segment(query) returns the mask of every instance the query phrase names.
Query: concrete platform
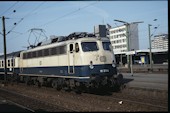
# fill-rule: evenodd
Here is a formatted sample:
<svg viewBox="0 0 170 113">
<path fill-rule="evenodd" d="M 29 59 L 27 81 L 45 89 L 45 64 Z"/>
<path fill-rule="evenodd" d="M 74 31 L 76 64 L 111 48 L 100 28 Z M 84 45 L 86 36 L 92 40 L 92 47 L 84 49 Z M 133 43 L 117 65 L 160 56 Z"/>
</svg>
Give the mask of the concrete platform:
<svg viewBox="0 0 170 113">
<path fill-rule="evenodd" d="M 156 64 L 158 65 L 154 64 L 152 70 L 150 69 L 150 65 L 135 65 L 131 66 L 133 67 L 133 72 L 138 73 L 146 73 L 161 74 L 168 74 L 168 64 L 159 64 L 161 65 Z M 131 72 L 130 69 L 126 68 L 128 67 L 122 66 L 118 66 L 118 70 L 122 73 L 130 73 Z"/>
<path fill-rule="evenodd" d="M 161 74 L 145 73 L 133 73 L 133 77 L 131 73 L 122 73 L 124 78 L 124 84 L 125 82 L 126 86 L 131 87 L 135 87 L 148 89 L 152 89 L 161 90 L 168 91 L 168 74 Z"/>
</svg>

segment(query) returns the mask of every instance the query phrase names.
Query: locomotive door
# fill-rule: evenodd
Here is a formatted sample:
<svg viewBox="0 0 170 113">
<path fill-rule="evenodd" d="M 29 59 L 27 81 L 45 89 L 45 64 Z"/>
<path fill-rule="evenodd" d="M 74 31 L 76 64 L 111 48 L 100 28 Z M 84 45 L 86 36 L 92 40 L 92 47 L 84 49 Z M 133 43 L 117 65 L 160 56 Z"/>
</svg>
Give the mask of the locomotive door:
<svg viewBox="0 0 170 113">
<path fill-rule="evenodd" d="M 19 62 L 21 63 L 19 65 L 20 69 L 20 73 L 24 72 L 23 71 L 23 53 L 21 53 L 20 56 Z"/>
<path fill-rule="evenodd" d="M 68 74 L 74 74 L 75 73 L 74 66 L 74 55 L 75 53 L 74 48 L 74 44 L 72 43 L 73 44 L 69 44 L 68 49 L 69 50 L 68 53 Z"/>
</svg>

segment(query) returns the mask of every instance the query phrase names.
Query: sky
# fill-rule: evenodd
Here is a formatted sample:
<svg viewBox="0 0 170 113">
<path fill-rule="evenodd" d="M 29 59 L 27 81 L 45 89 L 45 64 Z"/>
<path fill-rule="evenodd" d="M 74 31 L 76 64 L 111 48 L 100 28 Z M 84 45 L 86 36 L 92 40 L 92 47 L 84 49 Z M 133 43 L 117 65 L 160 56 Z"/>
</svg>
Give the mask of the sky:
<svg viewBox="0 0 170 113">
<path fill-rule="evenodd" d="M 30 44 L 34 44 L 37 40 L 40 41 L 46 39 L 46 37 L 50 38 L 51 35 L 66 36 L 74 32 L 85 32 L 94 33 L 94 26 L 99 25 L 108 24 L 114 27 L 119 26 L 124 24 L 114 21 L 116 19 L 128 22 L 128 23 L 135 22 L 144 21 L 144 23 L 138 24 L 139 44 L 139 49 L 145 49 L 149 48 L 148 24 L 151 24 L 151 34 L 153 34 L 152 39 L 154 38 L 153 36 L 163 33 L 168 34 L 168 0 L 160 1 L 136 1 L 131 1 L 0 1 L 0 17 L 5 16 L 6 39 L 7 45 L 7 53 L 22 50 L 26 50 L 26 47 Z M 4 53 L 3 40 L 3 32 L 0 26 L 0 53 Z M 31 31 L 35 28 L 42 29 L 43 33 L 42 31 L 38 30 Z M 1 27 L 2 25 L 2 17 L 0 21 Z M 155 18 L 158 21 L 154 21 Z M 157 27 L 157 29 L 153 28 Z"/>
</svg>

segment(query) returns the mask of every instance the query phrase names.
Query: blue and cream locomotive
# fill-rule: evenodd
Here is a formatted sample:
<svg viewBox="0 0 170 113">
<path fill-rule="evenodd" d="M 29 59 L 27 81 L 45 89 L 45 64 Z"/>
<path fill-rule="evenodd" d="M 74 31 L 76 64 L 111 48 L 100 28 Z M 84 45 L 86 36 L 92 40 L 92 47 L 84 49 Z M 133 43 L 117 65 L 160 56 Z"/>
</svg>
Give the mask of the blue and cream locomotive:
<svg viewBox="0 0 170 113">
<path fill-rule="evenodd" d="M 20 81 L 26 82 L 28 84 L 35 84 L 40 86 L 43 85 L 50 85 L 55 88 L 59 90 L 63 88 L 73 89 L 77 88 L 81 89 L 82 88 L 90 88 L 109 87 L 113 87 L 120 82 L 118 78 L 123 78 L 117 71 L 116 63 L 115 58 L 111 44 L 109 39 L 105 37 L 95 37 L 94 35 L 82 32 L 84 33 L 73 33 L 65 37 L 61 36 L 60 37 L 56 37 L 45 42 L 40 43 L 35 47 L 31 49 L 26 50 L 13 53 L 7 55 L 7 62 L 8 74 L 11 74 Z M 0 58 L 0 74 L 4 74 L 4 66 L 3 55 Z"/>
</svg>

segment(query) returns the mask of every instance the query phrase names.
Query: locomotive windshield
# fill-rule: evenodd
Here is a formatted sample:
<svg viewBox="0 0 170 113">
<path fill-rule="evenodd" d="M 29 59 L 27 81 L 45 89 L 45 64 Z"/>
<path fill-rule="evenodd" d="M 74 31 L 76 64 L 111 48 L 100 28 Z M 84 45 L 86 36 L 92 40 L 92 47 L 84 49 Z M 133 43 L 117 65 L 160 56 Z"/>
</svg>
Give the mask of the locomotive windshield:
<svg viewBox="0 0 170 113">
<path fill-rule="evenodd" d="M 111 51 L 111 43 L 109 42 L 102 42 L 103 48 L 104 50 L 108 50 Z"/>
<path fill-rule="evenodd" d="M 82 49 L 84 52 L 93 51 L 97 51 L 98 50 L 97 43 L 95 42 L 82 42 L 81 45 L 82 45 Z"/>
</svg>

